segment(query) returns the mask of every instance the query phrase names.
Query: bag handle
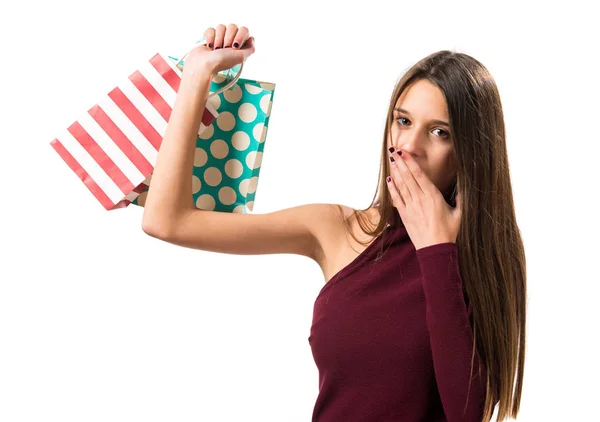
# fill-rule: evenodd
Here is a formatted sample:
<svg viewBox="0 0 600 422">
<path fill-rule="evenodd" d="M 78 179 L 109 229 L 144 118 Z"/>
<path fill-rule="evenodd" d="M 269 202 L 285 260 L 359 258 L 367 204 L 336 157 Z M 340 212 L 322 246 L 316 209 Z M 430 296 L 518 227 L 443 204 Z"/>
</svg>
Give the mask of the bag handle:
<svg viewBox="0 0 600 422">
<path fill-rule="evenodd" d="M 238 66 L 240 66 L 239 70 L 234 78 L 227 84 L 223 87 L 216 91 L 208 95 L 209 98 L 215 96 L 224 91 L 228 89 L 236 83 L 240 76 L 243 69 L 243 62 Z M 206 44 L 206 38 L 204 35 L 201 40 L 197 42 L 195 46 L 188 50 L 186 54 L 180 59 L 175 64 L 177 68 L 183 71 L 183 65 L 180 64 L 189 54 L 193 48 L 194 48 L 198 45 Z M 232 69 L 232 68 L 227 71 Z"/>
</svg>

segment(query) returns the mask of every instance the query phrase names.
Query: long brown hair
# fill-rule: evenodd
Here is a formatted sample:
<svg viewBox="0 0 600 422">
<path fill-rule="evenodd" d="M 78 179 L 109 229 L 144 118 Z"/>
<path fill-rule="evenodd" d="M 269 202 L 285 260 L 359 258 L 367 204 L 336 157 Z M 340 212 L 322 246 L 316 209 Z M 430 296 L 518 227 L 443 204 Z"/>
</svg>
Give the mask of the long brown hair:
<svg viewBox="0 0 600 422">
<path fill-rule="evenodd" d="M 409 69 L 396 84 L 390 99 L 381 154 L 378 188 L 369 207 L 365 209 L 354 209 L 353 215 L 364 233 L 376 237 L 384 231 L 389 221 L 399 219 L 398 212 L 393 205 L 384 179 L 390 172 L 387 142 L 393 120 L 393 109 L 401 93 L 411 84 L 422 79 L 430 81 L 444 93 L 447 104 L 457 169 L 451 193 L 443 193 L 449 205 L 455 206 L 455 197 L 459 187 L 462 195 L 463 210 L 461 224 L 456 243 L 459 254 L 459 265 L 464 291 L 472 307 L 472 324 L 474 336 L 472 357 L 476 347 L 487 369 L 486 394 L 483 421 L 489 421 L 499 401 L 498 421 L 516 417 L 519 412 L 524 371 L 526 336 L 526 262 L 523 243 L 516 219 L 506 146 L 504 117 L 498 89 L 490 73 L 480 62 L 466 54 L 447 50 L 442 50 L 425 57 Z M 369 208 L 379 209 L 380 222 L 372 229 L 365 222 Z M 346 229 L 358 243 L 365 245 L 370 241 L 359 241 L 350 228 L 348 220 L 343 219 Z"/>
</svg>

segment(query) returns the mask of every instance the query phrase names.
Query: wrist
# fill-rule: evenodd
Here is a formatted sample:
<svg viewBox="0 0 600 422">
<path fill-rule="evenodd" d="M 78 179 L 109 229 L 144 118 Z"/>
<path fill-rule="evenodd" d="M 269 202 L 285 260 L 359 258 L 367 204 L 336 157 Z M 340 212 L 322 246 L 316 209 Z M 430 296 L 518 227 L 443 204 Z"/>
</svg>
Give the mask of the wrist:
<svg viewBox="0 0 600 422">
<path fill-rule="evenodd" d="M 181 84 L 193 89 L 205 86 L 210 83 L 216 74 L 210 66 L 206 65 L 199 68 L 195 68 L 186 72 L 186 68 L 184 67 Z"/>
</svg>

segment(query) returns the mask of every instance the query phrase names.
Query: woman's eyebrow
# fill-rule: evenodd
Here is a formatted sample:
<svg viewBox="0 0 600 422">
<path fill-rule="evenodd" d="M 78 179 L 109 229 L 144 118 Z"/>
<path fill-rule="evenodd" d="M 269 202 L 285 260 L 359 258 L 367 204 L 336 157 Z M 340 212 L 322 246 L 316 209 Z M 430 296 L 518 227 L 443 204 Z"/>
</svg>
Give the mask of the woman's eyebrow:
<svg viewBox="0 0 600 422">
<path fill-rule="evenodd" d="M 430 123 L 432 123 L 444 125 L 448 127 L 449 129 L 450 125 L 446 122 L 441 120 L 435 119 L 433 120 L 431 120 Z M 394 110 L 409 115 L 411 113 L 406 110 L 399 107 L 395 107 Z"/>
</svg>

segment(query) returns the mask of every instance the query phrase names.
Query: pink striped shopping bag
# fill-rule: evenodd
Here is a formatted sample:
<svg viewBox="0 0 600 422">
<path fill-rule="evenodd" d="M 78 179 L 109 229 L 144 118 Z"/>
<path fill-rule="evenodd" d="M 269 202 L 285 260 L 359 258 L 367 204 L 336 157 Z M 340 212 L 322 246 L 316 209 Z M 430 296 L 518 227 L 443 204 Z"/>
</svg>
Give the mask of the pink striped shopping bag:
<svg viewBox="0 0 600 422">
<path fill-rule="evenodd" d="M 65 131 L 50 142 L 53 148 L 80 179 L 107 211 L 127 207 L 136 197 L 148 187 L 148 181 L 151 175 L 182 77 L 181 68 L 170 59 L 158 53 L 120 83 L 96 104 L 72 123 Z M 218 116 L 218 112 L 207 102 L 198 132 L 199 136 Z"/>
</svg>

